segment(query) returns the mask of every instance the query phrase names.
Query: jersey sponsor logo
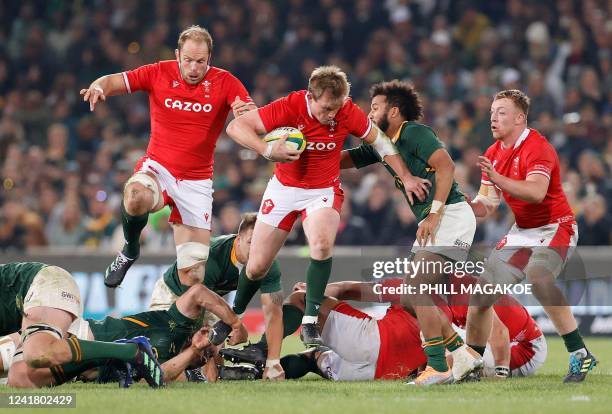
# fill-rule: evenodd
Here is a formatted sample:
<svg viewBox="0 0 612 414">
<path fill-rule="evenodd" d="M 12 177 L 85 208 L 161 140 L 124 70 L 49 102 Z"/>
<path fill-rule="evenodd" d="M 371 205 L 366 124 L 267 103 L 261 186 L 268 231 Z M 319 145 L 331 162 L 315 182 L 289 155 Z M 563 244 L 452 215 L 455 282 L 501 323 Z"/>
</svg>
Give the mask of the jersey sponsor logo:
<svg viewBox="0 0 612 414">
<path fill-rule="evenodd" d="M 178 81 L 174 80 L 172 82 L 172 88 L 175 88 L 179 86 L 181 84 Z"/>
<path fill-rule="evenodd" d="M 325 204 L 328 200 L 328 198 L 327 197 L 323 197 L 322 199 Z"/>
<path fill-rule="evenodd" d="M 262 214 L 268 214 L 272 211 L 275 206 L 275 205 L 271 199 L 267 199 L 262 203 L 262 207 L 261 208 Z"/>
<path fill-rule="evenodd" d="M 203 104 L 196 102 L 182 101 L 177 99 L 167 98 L 164 101 L 164 105 L 168 108 L 172 109 L 176 109 L 188 112 L 205 112 L 207 113 L 213 111 L 213 106 L 209 103 Z"/>
<path fill-rule="evenodd" d="M 328 151 L 331 151 L 335 149 L 337 145 L 335 142 L 327 142 L 329 143 L 321 142 L 316 142 L 308 141 L 306 146 L 306 150 Z"/>
<path fill-rule="evenodd" d="M 208 222 L 209 216 L 209 214 L 208 213 L 204 213 L 204 217 L 206 222 Z"/>
</svg>

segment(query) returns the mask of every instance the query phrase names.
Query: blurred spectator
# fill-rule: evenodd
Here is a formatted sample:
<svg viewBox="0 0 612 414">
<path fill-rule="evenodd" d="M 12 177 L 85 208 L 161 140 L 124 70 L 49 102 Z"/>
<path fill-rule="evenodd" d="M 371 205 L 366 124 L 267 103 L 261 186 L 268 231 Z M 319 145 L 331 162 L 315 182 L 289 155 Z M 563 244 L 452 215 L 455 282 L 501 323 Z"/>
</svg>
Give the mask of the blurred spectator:
<svg viewBox="0 0 612 414">
<path fill-rule="evenodd" d="M 579 236 L 578 244 L 585 246 L 595 246 L 608 244 L 611 236 L 611 225 L 610 221 L 606 216 L 606 203 L 603 197 L 598 194 L 587 196 L 584 202 L 583 211 L 582 215 L 578 218 Z"/>
<path fill-rule="evenodd" d="M 146 147 L 150 130 L 147 95 L 137 94 L 107 100 L 92 114 L 77 92 L 102 73 L 118 72 L 161 59 L 173 59 L 177 33 L 187 25 L 201 23 L 210 29 L 216 44 L 212 63 L 237 74 L 259 106 L 306 85 L 303 76 L 316 65 L 334 63 L 346 70 L 352 84 L 351 97 L 368 112 L 370 84 L 394 77 L 414 82 L 424 101 L 424 122 L 433 126 L 456 162 L 456 177 L 465 193 L 473 198 L 481 183 L 476 159 L 493 141 L 490 131 L 490 106 L 493 93 L 503 88 L 521 88 L 531 96 L 530 126 L 539 129 L 560 152 L 564 186 L 575 213 L 581 215 L 582 226 L 602 209 L 597 197 L 603 197 L 604 218 L 612 214 L 612 82 L 610 34 L 612 8 L 604 1 L 542 0 L 534 3 L 511 0 L 505 2 L 372 0 L 256 0 L 246 2 L 211 0 L 201 5 L 187 1 L 55 2 L 52 7 L 39 7 L 39 1 L 5 2 L 10 11 L 0 14 L 0 203 L 0 249 L 22 249 L 36 245 L 83 245 L 102 250 L 112 248 L 118 215 L 123 186 Z M 396 190 L 389 186 L 386 172 L 378 167 L 343 172 L 347 200 L 337 244 L 410 244 L 416 225 Z M 237 212 L 257 210 L 274 165 L 222 136 L 215 151 L 214 231 L 224 232 L 233 227 Z M 150 249 L 173 247 L 160 213 L 149 225 L 145 242 Z M 512 219 L 505 210 L 488 223 L 479 225 L 478 233 L 491 242 Z M 602 233 L 597 243 L 610 244 L 610 237 Z M 288 244 L 303 244 L 303 237 L 289 238 Z M 579 238 L 587 238 L 588 229 Z"/>
</svg>

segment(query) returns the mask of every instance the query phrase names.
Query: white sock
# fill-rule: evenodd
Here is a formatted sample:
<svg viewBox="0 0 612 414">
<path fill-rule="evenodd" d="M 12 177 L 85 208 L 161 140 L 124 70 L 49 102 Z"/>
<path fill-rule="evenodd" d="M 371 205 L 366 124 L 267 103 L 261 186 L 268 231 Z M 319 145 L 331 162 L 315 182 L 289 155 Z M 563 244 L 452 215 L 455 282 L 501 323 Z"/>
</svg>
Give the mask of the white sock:
<svg viewBox="0 0 612 414">
<path fill-rule="evenodd" d="M 316 324 L 318 321 L 318 317 L 316 316 L 308 316 L 304 315 L 302 319 L 302 324 L 313 323 L 311 324 Z"/>
</svg>

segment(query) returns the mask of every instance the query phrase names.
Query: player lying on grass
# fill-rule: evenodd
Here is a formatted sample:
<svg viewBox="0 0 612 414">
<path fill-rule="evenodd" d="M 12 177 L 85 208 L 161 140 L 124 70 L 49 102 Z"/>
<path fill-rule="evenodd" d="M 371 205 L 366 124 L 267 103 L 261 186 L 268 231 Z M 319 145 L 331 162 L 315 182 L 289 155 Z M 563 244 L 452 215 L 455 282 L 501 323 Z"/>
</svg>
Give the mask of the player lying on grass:
<svg viewBox="0 0 612 414">
<path fill-rule="evenodd" d="M 108 317 L 103 320 L 79 319 L 69 329 L 72 341 L 99 340 L 110 342 L 124 339 L 131 340 L 135 338 L 145 337 L 149 339 L 152 349 L 161 364 L 161 371 L 166 382 L 185 380 L 198 373 L 185 371 L 191 367 L 201 367 L 206 360 L 205 371 L 211 378 L 216 379 L 217 371 L 213 356 L 218 352 L 218 347 L 229 334 L 231 344 L 236 344 L 246 341 L 247 332 L 240 320 L 223 299 L 203 285 L 198 284 L 191 287 L 166 311 L 149 311 L 119 318 Z M 53 366 L 49 368 L 39 368 L 30 373 L 28 380 L 19 381 L 24 371 L 23 362 L 14 362 L 9 372 L 10 378 L 18 378 L 11 384 L 22 387 L 35 387 L 60 385 L 78 376 L 91 380 L 98 377 L 98 372 L 92 370 L 98 368 L 104 378 L 103 382 L 117 379 L 113 372 L 126 370 L 125 365 L 103 358 L 96 359 Z M 209 333 L 208 327 L 197 329 L 205 308 L 231 327 L 231 331 L 215 325 Z"/>
<path fill-rule="evenodd" d="M 415 318 L 399 306 L 400 294 L 380 295 L 374 293 L 374 282 L 340 282 L 329 284 L 325 294 L 336 295 L 340 300 L 327 296 L 320 317 L 327 325 L 323 324 L 322 335 L 330 339 L 331 349 L 322 347 L 299 354 L 285 356 L 280 360 L 288 378 L 298 378 L 309 372 L 314 372 L 327 378 L 338 380 L 394 379 L 406 377 L 427 361 L 420 340 L 420 330 Z M 485 355 L 484 376 L 504 377 L 532 375 L 543 363 L 546 357 L 546 342 L 535 322 L 519 303 L 508 297 L 506 302 L 495 307 L 498 316 L 489 340 L 490 348 Z M 445 337 L 445 346 L 450 352 L 449 363 L 460 358 L 465 358 L 467 353 L 462 340 L 450 327 L 449 320 L 462 328 L 465 324 L 468 308 L 464 303 L 467 298 L 463 297 L 448 305 L 440 299 L 436 303 L 443 312 L 441 320 Z M 241 350 L 229 349 L 220 351 L 224 357 L 235 362 L 261 363 L 265 349 L 259 344 L 252 344 Z M 379 321 L 341 301 L 350 300 L 369 302 L 391 302 L 392 304 L 384 318 Z M 303 283 L 289 298 L 285 308 L 300 309 L 303 305 Z M 403 282 L 400 278 L 384 280 L 383 285 L 387 287 L 396 287 Z M 285 331 L 289 335 L 297 326 L 295 321 L 287 320 Z M 453 283 L 459 283 L 455 277 Z"/>
<path fill-rule="evenodd" d="M 530 315 L 527 309 L 511 296 L 502 295 L 493 307 L 494 313 L 492 329 L 484 354 L 484 376 L 489 377 L 494 376 L 499 377 L 510 376 L 517 377 L 533 375 L 545 362 L 547 355 L 547 344 L 545 338 L 536 322 Z M 450 312 L 452 323 L 461 329 L 465 329 L 468 312 L 469 293 L 448 294 L 445 304 L 437 303 Z M 454 285 L 452 292 L 468 292 L 460 289 L 460 285 L 467 285 L 476 283 L 477 279 L 467 275 L 462 278 L 451 276 L 448 283 Z M 344 287 L 345 292 L 352 292 L 353 297 L 358 295 L 358 288 L 362 291 L 361 296 L 367 295 L 371 296 L 374 283 L 362 283 L 358 285 Z M 397 287 L 403 282 L 398 277 L 382 280 L 382 288 Z M 399 303 L 401 295 L 393 294 L 385 294 L 380 297 L 379 301 L 384 302 Z M 353 282 L 343 282 L 349 284 Z"/>
<path fill-rule="evenodd" d="M 281 274 L 279 264 L 275 259 L 264 278 L 256 281 L 249 281 L 243 271 L 248 259 L 253 232 L 257 217 L 256 213 L 244 213 L 237 234 L 225 235 L 213 238 L 205 273 L 197 266 L 179 270 L 176 263 L 167 270 L 161 279 L 156 283 L 151 300 L 151 310 L 166 310 L 191 286 L 203 283 L 209 289 L 222 296 L 235 289 L 236 293 L 233 308 L 234 312 L 239 315 L 243 313 L 256 292 L 260 289 L 262 308 L 266 325 L 266 336 L 270 360 L 280 360 L 282 337 L 282 306 L 283 298 L 280 280 Z M 273 365 L 279 372 L 281 365 Z M 277 377 L 282 380 L 282 375 Z"/>
<path fill-rule="evenodd" d="M 8 377 L 8 384 L 12 386 L 25 387 L 37 387 L 35 373 L 42 368 L 49 368 L 62 364 L 83 364 L 104 359 L 112 359 L 131 364 L 138 377 L 144 378 L 151 387 L 163 386 L 163 374 L 147 340 L 141 340 L 120 344 L 68 337 L 68 330 L 73 322 L 82 316 L 82 306 L 79 289 L 71 274 L 62 268 L 35 262 L 0 264 L 0 335 L 7 335 L 0 338 L 1 372 L 11 367 Z"/>
</svg>

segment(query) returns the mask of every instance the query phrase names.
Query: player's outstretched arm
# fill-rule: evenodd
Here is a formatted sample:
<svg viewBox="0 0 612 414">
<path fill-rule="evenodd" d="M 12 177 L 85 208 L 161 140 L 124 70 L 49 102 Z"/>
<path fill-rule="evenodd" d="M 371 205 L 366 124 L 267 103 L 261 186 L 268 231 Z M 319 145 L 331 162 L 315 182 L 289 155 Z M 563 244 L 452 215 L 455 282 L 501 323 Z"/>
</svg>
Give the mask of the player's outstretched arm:
<svg viewBox="0 0 612 414">
<path fill-rule="evenodd" d="M 167 382 L 182 381 L 186 380 L 183 372 L 190 366 L 195 363 L 201 363 L 203 355 L 209 348 L 213 348 L 208 339 L 208 328 L 201 328 L 200 330 L 194 333 L 190 346 L 185 349 L 175 356 L 162 364 L 162 369 L 164 373 L 164 381 Z"/>
<path fill-rule="evenodd" d="M 96 105 L 100 100 L 105 101 L 107 96 L 111 96 L 125 94 L 127 90 L 122 73 L 116 73 L 114 74 L 106 75 L 99 78 L 92 82 L 87 89 L 81 89 L 80 94 L 85 102 L 89 102 L 91 111 L 94 111 Z"/>
<path fill-rule="evenodd" d="M 203 310 L 208 310 L 220 319 L 225 324 L 231 328 L 231 339 L 229 343 L 232 345 L 246 341 L 248 334 L 240 319 L 220 296 L 203 285 L 199 284 L 190 287 L 175 303 L 180 313 L 192 319 L 198 318 Z"/>
<path fill-rule="evenodd" d="M 388 136 L 376 126 L 374 124 L 364 141 L 370 144 L 378 153 L 383 160 L 392 168 L 402 181 L 408 198 L 410 203 L 414 205 L 413 194 L 421 201 L 425 200 L 429 191 L 429 187 L 431 184 L 428 180 L 418 177 L 413 176 L 408 169 L 397 149 Z"/>
<path fill-rule="evenodd" d="M 227 134 L 235 141 L 242 146 L 251 149 L 269 160 L 279 162 L 290 162 L 298 159 L 300 154 L 298 151 L 290 148 L 285 144 L 286 138 L 267 143 L 262 140 L 259 136 L 267 132 L 262 121 L 258 111 L 248 111 L 243 115 L 236 118 L 229 123 L 226 129 Z"/>
</svg>

